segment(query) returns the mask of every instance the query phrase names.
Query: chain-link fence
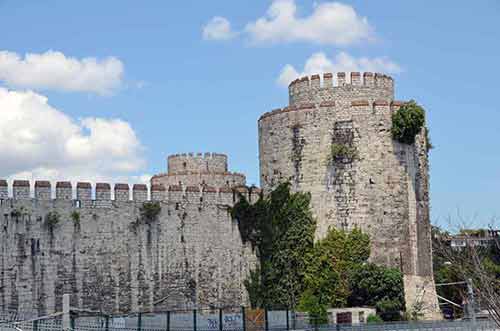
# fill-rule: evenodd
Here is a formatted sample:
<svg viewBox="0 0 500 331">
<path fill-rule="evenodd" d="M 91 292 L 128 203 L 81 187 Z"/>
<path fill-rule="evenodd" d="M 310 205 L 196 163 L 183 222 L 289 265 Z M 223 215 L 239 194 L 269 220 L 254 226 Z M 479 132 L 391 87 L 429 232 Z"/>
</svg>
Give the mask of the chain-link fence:
<svg viewBox="0 0 500 331">
<path fill-rule="evenodd" d="M 97 316 L 73 317 L 71 325 L 75 330 L 90 331 L 98 330 L 109 331 L 288 331 L 292 330 L 309 331 L 349 330 L 368 331 L 382 330 L 387 331 L 421 330 L 456 331 L 487 331 L 500 330 L 493 321 L 487 320 L 469 321 L 393 322 L 373 324 L 362 323 L 357 325 L 328 323 L 319 325 L 306 314 L 285 310 L 271 310 L 240 308 L 226 308 L 224 309 L 205 309 L 186 311 L 177 311 L 150 313 L 142 313 L 120 316 Z"/>
<path fill-rule="evenodd" d="M 62 313 L 58 313 L 46 316 L 39 317 L 37 313 L 31 312 L 20 312 L 0 311 L 0 331 L 62 331 Z"/>
</svg>

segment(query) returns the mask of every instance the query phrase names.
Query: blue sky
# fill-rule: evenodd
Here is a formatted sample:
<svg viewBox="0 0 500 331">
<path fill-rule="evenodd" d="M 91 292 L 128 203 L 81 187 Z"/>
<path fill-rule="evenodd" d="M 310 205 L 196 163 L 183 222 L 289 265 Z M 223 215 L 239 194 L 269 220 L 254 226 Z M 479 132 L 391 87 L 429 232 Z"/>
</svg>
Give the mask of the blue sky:
<svg viewBox="0 0 500 331">
<path fill-rule="evenodd" d="M 396 81 L 396 100 L 415 99 L 427 109 L 432 142 L 436 147 L 431 153 L 431 199 L 433 220 L 441 220 L 460 211 L 466 218 L 475 217 L 478 223 L 487 224 L 491 217 L 500 216 L 500 116 L 498 94 L 500 39 L 500 4 L 496 1 L 347 1 L 339 3 L 283 0 L 277 1 L 54 1 L 22 1 L 0 0 L 0 74 L 0 108 L 1 118 L 0 178 L 46 176 L 50 179 L 81 179 L 119 181 L 144 180 L 150 174 L 166 171 L 166 156 L 171 153 L 214 151 L 230 155 L 230 169 L 247 174 L 249 184 L 258 183 L 257 119 L 264 112 L 287 105 L 287 89 L 282 85 L 291 75 L 318 69 L 387 69 Z M 26 53 L 45 56 L 45 62 L 38 58 L 26 66 Z M 61 70 L 70 57 L 82 65 Z M 36 80 L 32 70 L 41 70 L 48 79 Z M 83 72 L 88 76 L 84 82 L 72 76 Z M 85 58 L 95 58 L 94 64 L 83 64 Z M 296 11 L 291 17 L 286 14 L 294 5 Z M 109 147 L 109 141 L 115 141 L 117 146 Z"/>
</svg>

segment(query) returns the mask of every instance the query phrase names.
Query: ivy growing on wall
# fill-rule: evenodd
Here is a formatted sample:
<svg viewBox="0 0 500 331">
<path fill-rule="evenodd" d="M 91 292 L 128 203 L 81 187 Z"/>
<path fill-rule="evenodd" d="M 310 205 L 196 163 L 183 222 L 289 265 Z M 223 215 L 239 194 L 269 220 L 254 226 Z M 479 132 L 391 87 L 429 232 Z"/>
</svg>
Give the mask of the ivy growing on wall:
<svg viewBox="0 0 500 331">
<path fill-rule="evenodd" d="M 356 148 L 354 146 L 350 146 L 346 144 L 336 143 L 332 143 L 331 150 L 331 160 L 335 162 L 340 162 L 344 160 L 351 162 L 358 157 Z"/>
<path fill-rule="evenodd" d="M 24 207 L 20 207 L 18 210 L 18 208 L 14 208 L 11 212 L 11 217 L 16 219 L 17 221 L 24 213 L 25 215 L 26 211 Z"/>
<path fill-rule="evenodd" d="M 48 213 L 47 213 L 44 220 L 44 226 L 48 229 L 51 234 L 53 233 L 53 229 L 56 227 L 60 220 L 60 216 L 58 212 L 56 211 L 52 211 Z"/>
<path fill-rule="evenodd" d="M 147 223 L 149 223 L 153 221 L 157 218 L 161 211 L 161 206 L 159 202 L 157 201 L 146 201 L 148 202 L 144 202 L 140 209 L 141 218 Z"/>
<path fill-rule="evenodd" d="M 430 136 L 429 129 L 427 128 L 425 128 L 426 145 L 426 147 L 427 152 L 428 152 L 435 147 L 434 146 L 431 141 Z"/>
<path fill-rule="evenodd" d="M 73 220 L 75 229 L 78 231 L 80 230 L 80 213 L 76 210 L 71 213 L 71 219 Z"/>
<path fill-rule="evenodd" d="M 310 203 L 310 195 L 306 193 L 290 193 L 290 183 L 285 183 L 279 185 L 269 196 L 260 199 L 251 206 L 242 195 L 239 202 L 231 210 L 232 217 L 237 220 L 243 242 L 250 242 L 257 250 L 260 262 L 260 269 L 253 272 L 250 279 L 246 283 L 252 306 L 269 307 L 295 307 L 303 290 L 304 283 L 305 259 L 306 254 L 312 249 L 316 224 L 309 207 Z"/>
<path fill-rule="evenodd" d="M 260 263 L 258 268 L 252 271 L 245 284 L 252 307 L 282 308 L 286 307 L 308 312 L 313 322 L 319 324 L 326 322 L 326 308 L 359 305 L 364 302 L 376 307 L 380 316 L 385 319 L 398 319 L 404 306 L 402 282 L 402 274 L 397 270 L 376 266 L 368 262 L 370 251 L 369 237 L 358 229 L 348 232 L 335 229 L 330 229 L 326 237 L 314 243 L 316 224 L 310 209 L 310 194 L 290 192 L 290 184 L 286 183 L 280 185 L 266 197 L 260 199 L 255 204 L 251 204 L 241 195 L 239 201 L 231 210 L 232 217 L 237 220 L 243 242 L 249 242 L 255 247 Z"/>
<path fill-rule="evenodd" d="M 392 114 L 392 127 L 391 131 L 394 139 L 402 143 L 409 144 L 414 144 L 416 135 L 420 133 L 425 124 L 425 112 L 423 108 L 414 101 L 412 100 L 402 106 Z"/>
<path fill-rule="evenodd" d="M 300 135 L 301 128 L 298 124 L 292 127 L 292 154 L 291 158 L 293 165 L 295 174 L 294 177 L 295 182 L 298 182 L 300 179 L 300 172 L 302 161 L 302 156 L 304 147 L 306 143 L 306 139 Z"/>
</svg>

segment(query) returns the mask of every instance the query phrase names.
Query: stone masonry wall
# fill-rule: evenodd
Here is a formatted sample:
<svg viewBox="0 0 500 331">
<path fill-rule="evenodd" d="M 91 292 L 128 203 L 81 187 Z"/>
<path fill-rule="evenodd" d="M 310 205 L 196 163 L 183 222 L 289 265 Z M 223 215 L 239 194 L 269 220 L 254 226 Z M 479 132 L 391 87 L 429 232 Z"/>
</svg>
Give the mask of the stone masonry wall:
<svg viewBox="0 0 500 331">
<path fill-rule="evenodd" d="M 168 156 L 168 172 L 173 174 L 181 172 L 228 172 L 228 159 L 225 154 L 215 153 L 185 153 L 183 154 L 177 154 Z"/>
<path fill-rule="evenodd" d="M 159 174 L 155 175 L 151 180 L 153 184 L 163 184 L 164 186 L 177 185 L 183 186 L 202 185 L 221 187 L 227 187 L 231 188 L 245 185 L 246 181 L 245 175 L 238 173 L 228 171 L 228 164 L 226 155 L 218 153 L 190 153 L 186 154 L 179 154 L 168 156 L 168 169 L 167 173 Z"/>
<path fill-rule="evenodd" d="M 119 312 L 247 304 L 247 295 L 243 283 L 256 260 L 251 248 L 242 244 L 238 228 L 228 213 L 228 207 L 234 203 L 237 195 L 226 188 L 204 187 L 203 192 L 198 185 L 182 188 L 173 186 L 166 190 L 160 185 L 152 185 L 151 198 L 160 201 L 161 212 L 154 221 L 142 219 L 140 211 L 148 194 L 144 185 L 135 185 L 132 194 L 134 200 L 129 200 L 129 189 L 127 184 L 115 184 L 115 200 L 110 200 L 110 185 L 96 184 L 95 200 L 91 200 L 90 183 L 77 184 L 77 200 L 73 200 L 71 184 L 64 181 L 56 185 L 56 199 L 51 199 L 50 182 L 35 185 L 35 198 L 31 198 L 29 182 L 15 181 L 13 191 L 15 198 L 9 197 L 5 180 L 0 183 L 0 309 L 34 311 L 44 314 L 61 310 L 63 293 L 72 293 L 72 306 L 109 312 Z M 241 187 L 243 193 L 250 194 Z"/>
<path fill-rule="evenodd" d="M 318 75 L 297 80 L 289 84 L 290 106 L 265 113 L 259 120 L 259 141 L 261 185 L 266 194 L 280 182 L 290 180 L 293 190 L 311 192 L 313 212 L 318 222 L 316 237 L 321 238 L 327 233 L 329 226 L 348 230 L 358 227 L 371 236 L 371 260 L 376 263 L 401 269 L 405 276 L 414 276 L 432 280 L 432 255 L 431 251 L 428 188 L 428 165 L 424 134 L 419 135 L 416 143 L 410 146 L 393 141 L 391 133 L 392 112 L 402 104 L 394 100 L 394 90 L 392 78 L 379 74 L 366 73 L 362 76 L 358 73 L 351 73 L 350 82 L 346 81 L 344 73 L 338 73 L 336 87 L 332 83 L 333 74 L 324 74 L 322 83 Z M 427 316 L 438 310 L 434 287 L 432 282 L 427 288 L 426 305 L 431 307 Z M 349 155 L 335 157 L 331 151 L 337 146 L 343 146 L 350 151 Z M 408 307 L 415 303 L 414 289 L 405 289 Z M 415 287 L 418 281 L 405 281 L 405 285 Z"/>
</svg>

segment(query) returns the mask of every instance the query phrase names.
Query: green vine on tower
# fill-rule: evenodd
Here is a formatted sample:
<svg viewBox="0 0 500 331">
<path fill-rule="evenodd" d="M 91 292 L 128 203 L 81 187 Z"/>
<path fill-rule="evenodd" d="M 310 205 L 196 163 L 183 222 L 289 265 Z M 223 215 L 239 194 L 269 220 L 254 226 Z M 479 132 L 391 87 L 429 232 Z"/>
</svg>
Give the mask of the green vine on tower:
<svg viewBox="0 0 500 331">
<path fill-rule="evenodd" d="M 403 286 L 402 275 L 399 270 L 378 266 L 368 262 L 370 251 L 369 236 L 358 229 L 347 232 L 331 228 L 325 238 L 314 242 L 316 222 L 310 209 L 310 193 L 291 193 L 289 182 L 280 185 L 267 196 L 259 199 L 255 204 L 250 204 L 243 195 L 231 210 L 232 217 L 237 220 L 242 241 L 251 243 L 256 250 L 260 263 L 245 282 L 252 307 L 281 309 L 288 308 L 308 312 L 314 324 L 321 324 L 326 322 L 328 308 L 363 305 L 368 304 L 377 308 L 378 313 L 384 320 L 396 320 L 401 318 L 400 310 L 404 309 Z"/>
<path fill-rule="evenodd" d="M 150 223 L 156 220 L 161 211 L 161 206 L 159 202 L 157 201 L 147 201 L 143 203 L 144 204 L 140 207 L 140 211 L 141 219 L 143 220 L 147 223 Z"/>
</svg>

